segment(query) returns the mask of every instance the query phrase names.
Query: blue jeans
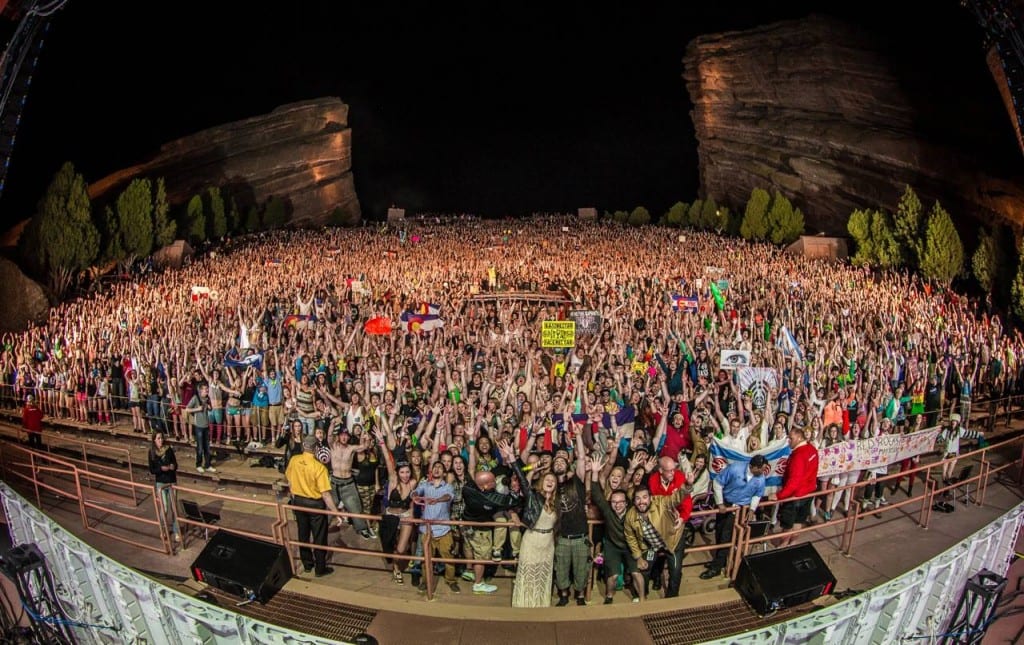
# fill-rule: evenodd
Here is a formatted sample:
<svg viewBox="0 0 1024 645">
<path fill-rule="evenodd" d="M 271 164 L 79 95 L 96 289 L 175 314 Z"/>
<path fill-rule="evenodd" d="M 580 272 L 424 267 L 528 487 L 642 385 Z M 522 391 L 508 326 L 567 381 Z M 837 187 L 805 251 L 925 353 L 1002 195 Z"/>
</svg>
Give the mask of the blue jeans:
<svg viewBox="0 0 1024 645">
<path fill-rule="evenodd" d="M 163 521 L 168 528 L 172 537 L 180 535 L 180 531 L 178 522 L 176 518 L 176 511 L 172 487 L 172 484 L 156 483 L 155 488 L 157 494 L 160 498 L 164 513 Z"/>
<path fill-rule="evenodd" d="M 210 432 L 209 427 L 192 426 L 195 440 L 196 460 L 196 467 L 210 468 L 211 464 L 210 437 Z"/>
<path fill-rule="evenodd" d="M 160 397 L 155 394 L 150 394 L 146 400 L 146 415 L 151 427 L 155 430 L 163 432 L 166 428 L 161 412 Z"/>
</svg>

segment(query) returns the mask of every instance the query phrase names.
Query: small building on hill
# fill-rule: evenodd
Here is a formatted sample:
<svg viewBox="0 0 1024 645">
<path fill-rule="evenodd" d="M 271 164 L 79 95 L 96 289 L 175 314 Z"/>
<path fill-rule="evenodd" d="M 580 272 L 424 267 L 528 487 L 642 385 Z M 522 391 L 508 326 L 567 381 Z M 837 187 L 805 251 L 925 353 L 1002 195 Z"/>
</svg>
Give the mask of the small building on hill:
<svg viewBox="0 0 1024 645">
<path fill-rule="evenodd" d="M 848 257 L 848 247 L 846 238 L 838 237 L 830 237 L 822 235 L 804 235 L 787 247 L 786 252 L 812 259 L 841 260 Z"/>
</svg>

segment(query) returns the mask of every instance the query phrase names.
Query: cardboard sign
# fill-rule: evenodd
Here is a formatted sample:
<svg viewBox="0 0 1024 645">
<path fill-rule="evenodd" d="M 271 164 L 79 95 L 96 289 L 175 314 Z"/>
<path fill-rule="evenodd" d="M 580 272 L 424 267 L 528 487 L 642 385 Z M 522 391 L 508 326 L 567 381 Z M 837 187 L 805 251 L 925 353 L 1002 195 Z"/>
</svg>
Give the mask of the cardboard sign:
<svg viewBox="0 0 1024 645">
<path fill-rule="evenodd" d="M 744 350 L 730 350 L 722 349 L 720 355 L 720 369 L 729 370 L 734 370 L 751 366 L 751 352 Z"/>
<path fill-rule="evenodd" d="M 567 348 L 574 347 L 575 341 L 576 321 L 568 320 L 570 321 L 543 321 L 541 332 L 541 346 L 547 348 Z"/>
<path fill-rule="evenodd" d="M 369 391 L 372 393 L 382 393 L 385 391 L 386 383 L 386 376 L 385 372 L 379 371 L 371 371 L 369 374 Z"/>
<path fill-rule="evenodd" d="M 574 310 L 569 313 L 569 317 L 576 323 L 576 333 L 581 335 L 585 334 L 596 335 L 600 333 L 602 324 L 602 318 L 600 312 L 592 310 Z"/>
</svg>

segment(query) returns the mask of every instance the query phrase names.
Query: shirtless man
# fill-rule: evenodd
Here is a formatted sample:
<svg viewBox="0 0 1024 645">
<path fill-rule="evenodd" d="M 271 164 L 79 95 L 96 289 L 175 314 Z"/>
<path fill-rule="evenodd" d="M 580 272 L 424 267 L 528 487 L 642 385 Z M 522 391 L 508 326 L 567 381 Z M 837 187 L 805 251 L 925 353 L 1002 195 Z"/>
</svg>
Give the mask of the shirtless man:
<svg viewBox="0 0 1024 645">
<path fill-rule="evenodd" d="M 352 471 L 352 467 L 355 454 L 363 452 L 373 446 L 361 442 L 355 445 L 350 445 L 350 435 L 347 430 L 342 429 L 331 446 L 331 474 L 330 479 L 335 500 L 349 512 L 360 513 L 365 512 L 362 508 L 358 490 Z M 363 518 L 351 518 L 352 525 L 362 538 L 369 539 L 376 539 L 376 535 Z"/>
</svg>

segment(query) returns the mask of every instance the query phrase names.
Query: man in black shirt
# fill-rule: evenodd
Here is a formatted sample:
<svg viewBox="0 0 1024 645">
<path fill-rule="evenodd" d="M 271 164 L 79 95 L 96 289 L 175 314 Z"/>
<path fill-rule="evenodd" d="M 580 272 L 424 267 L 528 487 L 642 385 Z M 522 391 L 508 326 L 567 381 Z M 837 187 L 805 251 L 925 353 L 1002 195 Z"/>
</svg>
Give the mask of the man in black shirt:
<svg viewBox="0 0 1024 645">
<path fill-rule="evenodd" d="M 475 522 L 493 522 L 495 513 L 512 508 L 519 502 L 513 495 L 500 493 L 495 490 L 496 482 L 494 472 L 480 471 L 475 474 L 474 478 L 465 484 L 462 491 L 464 507 L 462 519 Z M 463 532 L 472 551 L 472 557 L 476 560 L 491 560 L 493 547 L 492 530 L 488 528 L 474 529 L 463 527 Z M 473 564 L 474 578 L 473 592 L 477 594 L 494 593 L 498 588 L 494 585 L 484 582 L 484 564 Z"/>
<path fill-rule="evenodd" d="M 585 595 L 590 565 L 590 547 L 587 528 L 586 493 L 583 481 L 586 476 L 586 467 L 582 456 L 585 452 L 581 436 L 576 436 L 577 467 L 575 472 L 570 470 L 569 461 L 562 455 L 556 456 L 552 463 L 553 472 L 559 479 L 558 499 L 560 506 L 558 533 L 556 541 L 554 562 L 555 570 L 555 582 L 559 595 L 557 606 L 568 606 L 570 587 L 574 582 L 576 605 L 586 605 Z"/>
</svg>

